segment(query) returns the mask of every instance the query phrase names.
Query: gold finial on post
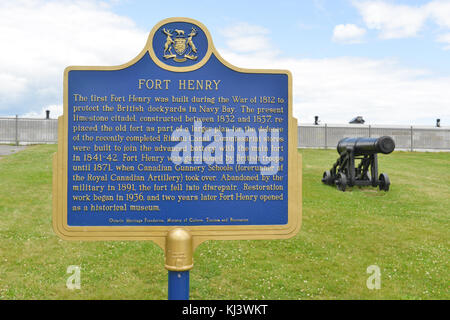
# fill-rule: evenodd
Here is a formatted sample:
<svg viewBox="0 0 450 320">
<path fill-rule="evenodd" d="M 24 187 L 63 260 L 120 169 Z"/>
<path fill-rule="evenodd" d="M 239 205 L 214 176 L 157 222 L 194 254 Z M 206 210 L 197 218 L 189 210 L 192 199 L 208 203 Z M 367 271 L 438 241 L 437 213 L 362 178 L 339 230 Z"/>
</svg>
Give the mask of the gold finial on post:
<svg viewBox="0 0 450 320">
<path fill-rule="evenodd" d="M 168 232 L 166 239 L 165 253 L 165 268 L 170 271 L 187 271 L 193 268 L 193 241 L 192 236 L 188 230 L 181 228 L 174 228 Z"/>
</svg>

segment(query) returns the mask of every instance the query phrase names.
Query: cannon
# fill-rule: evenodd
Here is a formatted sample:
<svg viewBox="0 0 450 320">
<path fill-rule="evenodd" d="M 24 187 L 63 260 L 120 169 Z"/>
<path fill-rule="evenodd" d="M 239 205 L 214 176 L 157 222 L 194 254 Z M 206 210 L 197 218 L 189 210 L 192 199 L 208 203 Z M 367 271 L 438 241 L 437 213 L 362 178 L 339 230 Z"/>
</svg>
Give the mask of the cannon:
<svg viewBox="0 0 450 320">
<path fill-rule="evenodd" d="M 395 149 L 395 142 L 390 136 L 383 136 L 378 138 L 359 137 L 357 138 L 345 138 L 339 141 L 337 145 L 337 151 L 340 156 L 334 164 L 332 168 L 323 173 L 322 182 L 329 185 L 336 185 L 339 190 L 345 191 L 347 187 L 358 186 L 368 186 L 379 187 L 380 190 L 389 191 L 390 181 L 388 175 L 384 173 L 378 174 L 378 153 L 389 154 Z M 359 164 L 355 166 L 355 160 L 360 160 Z"/>
</svg>

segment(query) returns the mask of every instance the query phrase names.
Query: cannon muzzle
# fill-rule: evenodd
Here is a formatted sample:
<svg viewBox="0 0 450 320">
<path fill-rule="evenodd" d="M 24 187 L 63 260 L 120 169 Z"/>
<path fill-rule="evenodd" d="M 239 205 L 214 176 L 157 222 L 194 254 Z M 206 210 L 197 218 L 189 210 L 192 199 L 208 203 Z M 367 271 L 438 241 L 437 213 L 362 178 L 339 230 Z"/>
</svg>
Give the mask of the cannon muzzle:
<svg viewBox="0 0 450 320">
<path fill-rule="evenodd" d="M 391 137 L 387 136 L 381 136 L 383 137 L 375 138 L 362 137 L 356 138 L 346 138 L 342 139 L 338 142 L 337 149 L 339 154 L 352 150 L 355 155 L 368 155 L 378 153 L 388 154 L 392 152 L 395 148 L 395 142 Z"/>
</svg>

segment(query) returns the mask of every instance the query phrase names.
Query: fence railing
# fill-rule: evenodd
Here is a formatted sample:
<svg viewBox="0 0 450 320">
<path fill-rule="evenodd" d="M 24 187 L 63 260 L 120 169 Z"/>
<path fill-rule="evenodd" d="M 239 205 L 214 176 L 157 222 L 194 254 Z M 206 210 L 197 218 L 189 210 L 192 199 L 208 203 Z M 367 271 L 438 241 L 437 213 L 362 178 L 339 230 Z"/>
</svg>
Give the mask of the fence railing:
<svg viewBox="0 0 450 320">
<path fill-rule="evenodd" d="M 17 145 L 22 144 L 47 143 L 57 143 L 58 121 L 53 119 L 18 118 L 17 116 L 13 118 L 0 118 L 0 143 L 12 143 Z"/>
<path fill-rule="evenodd" d="M 332 125 L 328 124 L 314 125 L 301 124 L 298 127 L 299 148 L 335 148 L 339 140 L 345 137 L 356 137 L 360 136 L 377 137 L 385 135 L 392 137 L 396 144 L 396 150 L 407 150 L 411 151 L 430 150 L 437 150 L 450 151 L 450 127 L 427 127 L 405 126 L 369 125 Z M 19 118 L 18 116 L 9 118 L 0 118 L 0 143 L 26 144 L 43 143 L 57 143 L 57 139 L 58 123 L 56 119 L 47 119 Z"/>
<path fill-rule="evenodd" d="M 431 127 L 372 125 L 331 125 L 327 124 L 315 125 L 306 125 L 302 124 L 298 126 L 298 134 L 299 148 L 336 148 L 338 141 L 343 138 L 348 137 L 372 137 L 389 136 L 394 139 L 396 146 L 396 150 L 420 151 L 429 150 L 435 150 L 450 151 L 450 127 Z"/>
</svg>

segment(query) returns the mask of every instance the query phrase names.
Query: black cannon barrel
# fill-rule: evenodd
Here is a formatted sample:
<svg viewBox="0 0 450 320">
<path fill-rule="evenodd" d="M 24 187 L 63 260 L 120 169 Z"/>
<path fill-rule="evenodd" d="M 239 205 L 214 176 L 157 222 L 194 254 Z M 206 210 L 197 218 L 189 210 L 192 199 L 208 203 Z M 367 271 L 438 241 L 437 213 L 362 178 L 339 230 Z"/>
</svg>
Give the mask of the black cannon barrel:
<svg viewBox="0 0 450 320">
<path fill-rule="evenodd" d="M 338 142 L 337 149 L 339 154 L 348 150 L 353 149 L 355 155 L 364 155 L 378 153 L 389 154 L 394 150 L 395 146 L 395 142 L 391 137 L 387 136 L 383 136 L 378 138 L 361 137 L 353 138 L 346 138 L 342 139 Z"/>
</svg>

